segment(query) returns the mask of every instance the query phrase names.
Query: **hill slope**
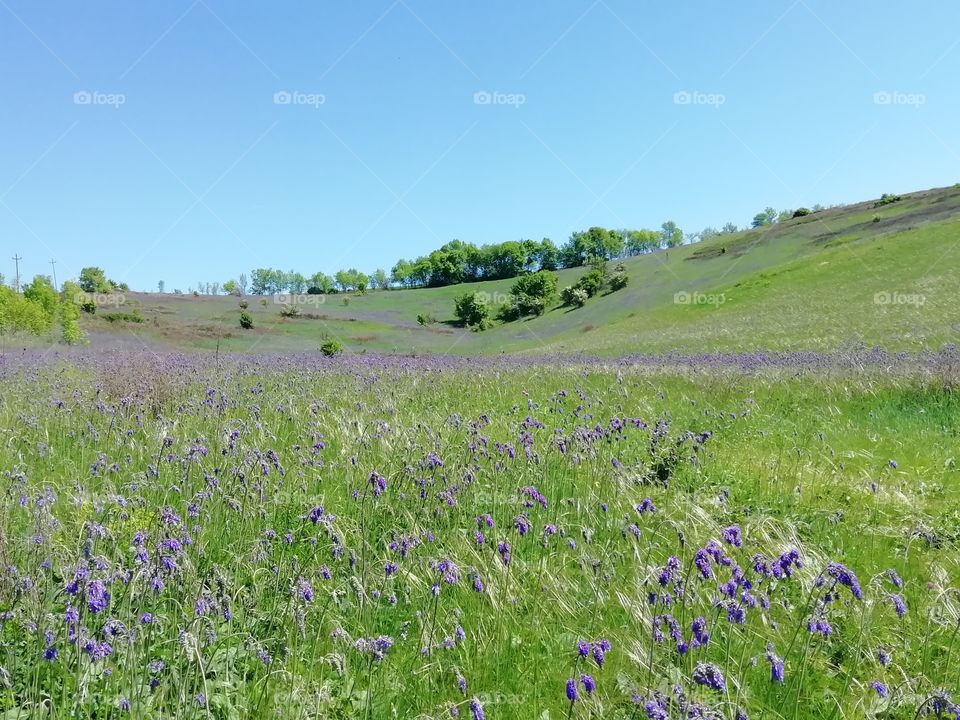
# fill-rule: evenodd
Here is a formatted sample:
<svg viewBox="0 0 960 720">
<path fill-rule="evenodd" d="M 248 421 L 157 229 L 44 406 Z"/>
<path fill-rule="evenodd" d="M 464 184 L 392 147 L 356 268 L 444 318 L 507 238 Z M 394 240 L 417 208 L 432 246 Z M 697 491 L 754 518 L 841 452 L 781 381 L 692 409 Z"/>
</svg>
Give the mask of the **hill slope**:
<svg viewBox="0 0 960 720">
<path fill-rule="evenodd" d="M 960 249 L 960 186 L 907 194 L 900 201 L 878 207 L 872 201 L 831 209 L 764 228 L 624 260 L 631 280 L 626 289 L 592 300 L 580 310 L 554 307 L 543 316 L 497 326 L 480 334 L 464 330 L 453 324 L 453 298 L 468 291 L 487 293 L 492 302 L 504 302 L 513 280 L 484 282 L 433 289 L 395 290 L 311 298 L 312 305 L 301 305 L 301 318 L 282 318 L 274 298 L 247 297 L 255 329 L 240 330 L 238 298 L 131 294 L 127 303 L 139 302 L 145 323 L 107 322 L 102 317 L 86 318 L 86 327 L 96 344 L 156 344 L 241 351 L 316 349 L 324 337 L 337 337 L 351 350 L 472 354 L 506 352 L 583 352 L 614 355 L 634 352 L 834 349 L 851 342 L 881 345 L 890 350 L 916 350 L 956 342 L 960 331 Z M 574 283 L 586 270 L 581 268 L 559 271 L 560 287 Z M 418 314 L 431 315 L 439 321 L 422 327 L 417 323 Z"/>
</svg>

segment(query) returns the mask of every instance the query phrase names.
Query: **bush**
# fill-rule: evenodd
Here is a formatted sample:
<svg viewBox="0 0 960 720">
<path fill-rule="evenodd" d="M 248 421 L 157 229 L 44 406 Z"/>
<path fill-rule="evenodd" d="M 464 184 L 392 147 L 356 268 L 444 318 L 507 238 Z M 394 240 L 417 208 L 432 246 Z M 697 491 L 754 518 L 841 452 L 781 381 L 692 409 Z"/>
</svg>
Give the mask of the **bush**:
<svg viewBox="0 0 960 720">
<path fill-rule="evenodd" d="M 626 273 L 616 273 L 611 277 L 610 286 L 611 291 L 616 291 L 622 289 L 628 285 L 628 277 Z"/>
<path fill-rule="evenodd" d="M 423 326 L 436 323 L 437 321 L 436 317 L 430 313 L 425 314 L 417 314 L 417 321 L 419 325 Z"/>
<path fill-rule="evenodd" d="M 874 207 L 879 207 L 894 203 L 902 200 L 902 196 L 884 193 L 878 201 L 874 203 Z"/>
<path fill-rule="evenodd" d="M 499 316 L 505 320 L 511 320 L 528 315 L 542 315 L 556 293 L 557 283 L 557 276 L 551 271 L 541 271 L 536 273 L 520 277 L 511 288 L 511 299 L 509 305 L 500 311 Z"/>
<path fill-rule="evenodd" d="M 564 306 L 577 307 L 581 307 L 586 303 L 588 296 L 586 292 L 581 288 L 570 286 L 566 286 L 561 292 L 560 297 Z"/>
<path fill-rule="evenodd" d="M 606 278 L 603 272 L 599 269 L 594 269 L 580 278 L 574 287 L 581 289 L 586 293 L 588 297 L 592 297 L 601 291 L 606 283 Z"/>
<path fill-rule="evenodd" d="M 299 309 L 296 305 L 288 304 L 282 304 L 280 311 L 280 316 L 287 318 L 298 317 L 300 313 Z"/>
<path fill-rule="evenodd" d="M 342 343 L 335 339 L 327 339 L 320 347 L 321 352 L 328 357 L 332 357 L 342 353 L 344 349 Z"/>
<path fill-rule="evenodd" d="M 239 318 L 240 327 L 244 329 L 252 329 L 254 324 L 252 316 L 248 313 L 243 310 L 240 314 L 240 320 Z"/>
<path fill-rule="evenodd" d="M 92 314 L 96 314 L 96 305 L 94 301 L 90 298 L 86 298 L 79 303 L 80 310 L 86 313 Z"/>
<path fill-rule="evenodd" d="M 792 218 L 797 218 L 804 217 L 811 214 L 811 210 L 807 208 L 802 207 L 795 210 L 792 215 Z"/>
<path fill-rule="evenodd" d="M 249 303 L 245 300 L 240 300 L 239 303 L 239 307 L 243 310 L 247 309 L 249 307 Z"/>
<path fill-rule="evenodd" d="M 462 324 L 467 327 L 475 327 L 479 329 L 485 329 L 489 321 L 489 308 L 480 295 L 476 293 L 468 293 L 455 299 L 455 315 Z"/>
</svg>

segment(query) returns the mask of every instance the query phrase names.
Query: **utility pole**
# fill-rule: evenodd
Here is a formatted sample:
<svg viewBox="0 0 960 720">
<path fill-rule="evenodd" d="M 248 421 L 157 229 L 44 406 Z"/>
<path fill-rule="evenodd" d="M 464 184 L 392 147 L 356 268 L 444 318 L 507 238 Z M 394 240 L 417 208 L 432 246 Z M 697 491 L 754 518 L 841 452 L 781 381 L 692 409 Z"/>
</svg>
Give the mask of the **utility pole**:
<svg viewBox="0 0 960 720">
<path fill-rule="evenodd" d="M 15 289 L 18 293 L 20 290 L 19 267 L 19 260 L 23 259 L 22 256 L 16 255 L 12 258 L 15 262 L 16 271 L 15 278 Z"/>
<path fill-rule="evenodd" d="M 50 263 L 52 267 L 53 279 L 54 289 L 59 291 L 56 278 L 55 266 L 57 261 L 51 258 Z"/>
</svg>

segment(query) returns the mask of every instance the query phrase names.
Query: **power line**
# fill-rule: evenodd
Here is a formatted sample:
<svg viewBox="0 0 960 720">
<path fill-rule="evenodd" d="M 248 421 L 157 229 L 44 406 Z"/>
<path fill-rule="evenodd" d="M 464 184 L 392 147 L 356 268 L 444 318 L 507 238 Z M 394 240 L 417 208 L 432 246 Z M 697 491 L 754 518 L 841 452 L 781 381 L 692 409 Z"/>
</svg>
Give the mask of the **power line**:
<svg viewBox="0 0 960 720">
<path fill-rule="evenodd" d="M 58 290 L 57 280 L 56 277 L 55 266 L 57 262 L 55 259 L 50 259 L 49 263 L 52 267 L 54 290 Z"/>
</svg>

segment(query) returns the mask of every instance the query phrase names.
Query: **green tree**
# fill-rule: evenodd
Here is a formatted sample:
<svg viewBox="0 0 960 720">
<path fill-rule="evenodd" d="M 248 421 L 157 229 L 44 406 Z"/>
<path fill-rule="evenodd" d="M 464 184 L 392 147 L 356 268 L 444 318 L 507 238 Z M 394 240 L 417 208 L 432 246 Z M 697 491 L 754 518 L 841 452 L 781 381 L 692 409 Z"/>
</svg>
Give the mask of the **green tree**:
<svg viewBox="0 0 960 720">
<path fill-rule="evenodd" d="M 77 283 L 68 281 L 63 284 L 60 296 L 60 323 L 62 340 L 69 345 L 79 344 L 86 338 L 79 324 L 80 313 L 79 300 L 83 296 L 83 291 Z"/>
<path fill-rule="evenodd" d="M 489 321 L 489 307 L 482 296 L 477 293 L 468 293 L 455 298 L 455 314 L 458 319 L 464 326 L 484 329 Z"/>
<path fill-rule="evenodd" d="M 668 220 L 661 225 L 660 242 L 661 247 L 670 248 L 676 247 L 682 245 L 684 238 L 684 234 L 674 221 Z"/>
<path fill-rule="evenodd" d="M 113 285 L 107 278 L 104 271 L 100 268 L 91 266 L 82 269 L 79 276 L 79 286 L 83 291 L 91 293 L 110 293 L 113 289 Z"/>
<path fill-rule="evenodd" d="M 54 317 L 59 303 L 58 295 L 50 278 L 44 276 L 38 275 L 33 278 L 30 284 L 25 287 L 23 291 L 23 295 L 27 300 L 38 304 L 42 307 L 45 314 L 49 319 L 47 327 L 52 326 Z"/>
<path fill-rule="evenodd" d="M 660 247 L 660 234 L 654 230 L 642 229 L 637 230 L 631 230 L 626 233 L 626 250 L 628 255 L 638 255 L 652 252 L 656 250 Z"/>
<path fill-rule="evenodd" d="M 756 214 L 751 222 L 752 228 L 758 228 L 771 225 L 775 223 L 779 214 L 773 207 L 768 207 L 764 210 Z"/>
<path fill-rule="evenodd" d="M 334 279 L 322 272 L 315 272 L 309 279 L 307 292 L 313 294 L 329 294 L 334 286 Z"/>
<path fill-rule="evenodd" d="M 384 290 L 389 289 L 390 281 L 384 269 L 377 269 L 374 273 L 370 274 L 368 280 L 370 286 L 375 289 Z"/>
</svg>

